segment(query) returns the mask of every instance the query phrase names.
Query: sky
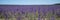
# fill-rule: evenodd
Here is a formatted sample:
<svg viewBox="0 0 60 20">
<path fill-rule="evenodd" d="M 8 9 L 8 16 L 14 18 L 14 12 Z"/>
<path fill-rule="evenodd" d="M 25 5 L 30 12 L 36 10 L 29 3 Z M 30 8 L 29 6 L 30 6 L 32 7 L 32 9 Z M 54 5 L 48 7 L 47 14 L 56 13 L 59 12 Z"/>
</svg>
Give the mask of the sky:
<svg viewBox="0 0 60 20">
<path fill-rule="evenodd" d="M 11 5 L 49 5 L 57 3 L 60 3 L 60 0 L 0 0 L 0 6 L 2 3 L 2 5 L 6 4 Z"/>
</svg>

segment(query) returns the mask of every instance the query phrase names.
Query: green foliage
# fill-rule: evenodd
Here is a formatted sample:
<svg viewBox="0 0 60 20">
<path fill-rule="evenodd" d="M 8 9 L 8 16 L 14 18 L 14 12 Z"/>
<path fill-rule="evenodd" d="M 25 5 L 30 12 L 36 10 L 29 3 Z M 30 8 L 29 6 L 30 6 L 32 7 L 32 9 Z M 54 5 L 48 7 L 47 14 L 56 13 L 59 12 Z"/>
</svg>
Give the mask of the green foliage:
<svg viewBox="0 0 60 20">
<path fill-rule="evenodd" d="M 0 19 L 4 18 L 4 16 L 0 16 Z"/>
</svg>

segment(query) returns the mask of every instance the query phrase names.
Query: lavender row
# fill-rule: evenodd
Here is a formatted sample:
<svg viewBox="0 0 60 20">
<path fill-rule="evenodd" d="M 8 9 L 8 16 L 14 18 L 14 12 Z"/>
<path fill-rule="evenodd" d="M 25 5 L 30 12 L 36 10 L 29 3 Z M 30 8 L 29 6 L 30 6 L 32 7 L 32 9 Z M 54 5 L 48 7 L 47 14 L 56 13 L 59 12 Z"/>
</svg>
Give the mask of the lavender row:
<svg viewBox="0 0 60 20">
<path fill-rule="evenodd" d="M 19 9 L 18 7 L 13 7 L 13 8 L 10 7 L 10 8 L 8 7 L 8 8 L 5 8 L 5 7 L 1 8 L 1 10 L 3 12 L 2 15 L 4 15 L 6 20 L 8 20 L 8 17 L 12 16 L 11 17 L 17 18 L 17 20 L 22 20 L 22 18 L 25 18 L 25 15 L 27 17 L 30 18 L 30 20 L 33 20 L 33 19 L 31 19 L 31 18 L 33 18 L 33 17 L 30 16 L 34 15 L 35 17 L 34 18 L 36 18 L 37 17 L 38 19 L 37 20 L 42 20 L 43 19 L 45 20 L 46 17 L 46 15 L 47 17 L 51 17 L 54 14 L 56 13 L 52 11 L 56 10 L 55 7 L 20 7 Z M 48 15 L 48 14 L 51 14 L 51 15 Z M 37 16 L 36 15 L 37 15 Z M 14 17 L 15 16 L 15 17 Z M 54 16 L 53 17 L 54 17 Z"/>
</svg>

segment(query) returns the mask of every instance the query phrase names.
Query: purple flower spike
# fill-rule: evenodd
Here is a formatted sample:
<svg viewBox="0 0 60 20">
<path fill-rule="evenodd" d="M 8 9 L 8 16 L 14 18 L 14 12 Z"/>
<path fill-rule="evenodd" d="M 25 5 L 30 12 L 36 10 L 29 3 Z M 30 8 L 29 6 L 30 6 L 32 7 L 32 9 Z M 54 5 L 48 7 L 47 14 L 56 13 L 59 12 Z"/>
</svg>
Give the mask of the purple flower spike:
<svg viewBox="0 0 60 20">
<path fill-rule="evenodd" d="M 38 16 L 38 20 L 41 20 L 40 15 Z"/>
<path fill-rule="evenodd" d="M 8 16 L 5 12 L 5 10 L 3 15 L 5 16 L 5 20 L 8 20 Z"/>
<path fill-rule="evenodd" d="M 51 16 L 51 20 L 55 20 L 55 17 L 53 16 Z"/>
</svg>

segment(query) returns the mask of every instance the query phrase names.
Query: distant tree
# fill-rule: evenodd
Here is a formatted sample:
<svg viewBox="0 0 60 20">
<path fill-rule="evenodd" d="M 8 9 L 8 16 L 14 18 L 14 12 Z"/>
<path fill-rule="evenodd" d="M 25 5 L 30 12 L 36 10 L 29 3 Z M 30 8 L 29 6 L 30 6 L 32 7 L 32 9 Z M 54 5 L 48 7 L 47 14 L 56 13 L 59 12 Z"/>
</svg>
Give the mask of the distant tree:
<svg viewBox="0 0 60 20">
<path fill-rule="evenodd" d="M 60 5 L 60 3 L 55 3 L 57 4 L 53 4 L 56 5 Z"/>
</svg>

